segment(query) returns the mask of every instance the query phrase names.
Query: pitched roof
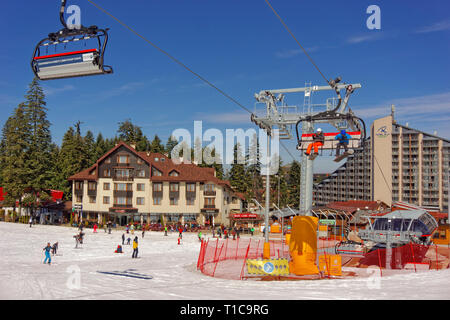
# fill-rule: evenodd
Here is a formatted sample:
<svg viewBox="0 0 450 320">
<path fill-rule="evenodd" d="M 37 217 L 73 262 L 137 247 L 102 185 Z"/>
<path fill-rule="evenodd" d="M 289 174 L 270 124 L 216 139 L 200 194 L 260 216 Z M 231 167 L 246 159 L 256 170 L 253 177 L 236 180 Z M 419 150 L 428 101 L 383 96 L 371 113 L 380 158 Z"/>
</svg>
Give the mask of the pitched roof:
<svg viewBox="0 0 450 320">
<path fill-rule="evenodd" d="M 215 168 L 200 167 L 194 164 L 183 163 L 177 164 L 165 155 L 160 153 L 139 152 L 125 143 L 120 141 L 117 145 L 100 158 L 97 161 L 93 166 L 69 177 L 68 180 L 98 180 L 98 165 L 112 153 L 120 147 L 123 146 L 131 152 L 161 172 L 162 176 L 152 176 L 151 181 L 194 182 L 212 182 L 219 185 L 225 186 L 233 190 L 229 182 L 229 181 L 218 179 L 215 175 Z M 174 170 L 178 172 L 178 176 L 170 176 L 169 174 Z"/>
<path fill-rule="evenodd" d="M 372 210 L 372 211 L 381 209 L 380 208 L 380 207 L 384 208 L 389 207 L 383 202 L 373 201 L 351 200 L 350 201 L 334 202 L 329 203 L 325 206 L 328 208 L 339 210 L 344 210 L 344 211 L 352 213 L 358 210 L 358 209 L 363 210 Z"/>
</svg>

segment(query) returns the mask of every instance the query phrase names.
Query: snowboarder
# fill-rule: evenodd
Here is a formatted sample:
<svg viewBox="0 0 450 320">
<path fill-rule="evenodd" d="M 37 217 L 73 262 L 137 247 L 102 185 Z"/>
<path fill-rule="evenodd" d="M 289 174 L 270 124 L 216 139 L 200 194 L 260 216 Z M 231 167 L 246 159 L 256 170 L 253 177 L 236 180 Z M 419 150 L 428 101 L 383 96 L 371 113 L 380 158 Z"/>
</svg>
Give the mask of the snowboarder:
<svg viewBox="0 0 450 320">
<path fill-rule="evenodd" d="M 51 243 L 47 243 L 47 246 L 43 248 L 43 251 L 45 251 L 45 258 L 43 263 L 45 264 L 47 261 L 48 259 L 48 263 L 50 266 L 51 262 L 51 257 L 50 252 L 52 248 L 50 244 Z"/>
<path fill-rule="evenodd" d="M 124 245 L 125 239 L 125 235 L 123 232 L 122 237 L 122 245 Z"/>
<path fill-rule="evenodd" d="M 96 233 L 97 233 L 97 224 L 94 224 L 93 228 L 93 232 Z"/>
<path fill-rule="evenodd" d="M 335 140 L 337 140 L 339 141 L 336 147 L 336 156 L 337 158 L 340 154 L 340 149 L 343 148 L 344 148 L 344 152 L 347 153 L 348 151 L 348 147 L 349 141 L 351 138 L 352 137 L 348 134 L 347 134 L 345 130 L 341 130 L 340 133 L 341 134 L 336 135 Z"/>
<path fill-rule="evenodd" d="M 133 249 L 132 258 L 137 258 L 138 252 L 138 237 L 136 236 L 133 241 Z"/>
</svg>

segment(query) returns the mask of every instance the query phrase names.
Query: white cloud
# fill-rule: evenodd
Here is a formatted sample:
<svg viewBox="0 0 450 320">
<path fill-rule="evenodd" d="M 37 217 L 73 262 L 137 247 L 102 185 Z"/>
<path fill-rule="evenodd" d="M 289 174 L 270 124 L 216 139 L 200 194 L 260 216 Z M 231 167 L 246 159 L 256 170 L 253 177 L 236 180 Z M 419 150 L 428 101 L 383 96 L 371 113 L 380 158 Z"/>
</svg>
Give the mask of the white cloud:
<svg viewBox="0 0 450 320">
<path fill-rule="evenodd" d="M 212 123 L 221 124 L 251 124 L 250 119 L 250 115 L 247 113 L 233 112 L 229 112 L 231 113 L 208 114 L 197 114 L 196 120 L 200 120 Z"/>
<path fill-rule="evenodd" d="M 54 95 L 68 91 L 74 90 L 76 88 L 72 85 L 64 85 L 64 86 L 59 88 L 53 87 L 47 85 L 43 85 L 42 87 L 46 96 L 49 96 Z"/>
<path fill-rule="evenodd" d="M 406 115 L 410 118 L 419 117 L 425 121 L 431 117 L 435 117 L 437 114 L 442 113 L 447 117 L 450 112 L 450 92 L 443 93 L 405 98 L 400 98 L 387 101 L 381 105 L 356 110 L 359 116 L 366 117 L 372 117 L 385 116 L 389 114 L 391 110 L 390 107 L 393 103 L 395 107 L 395 114 L 404 116 Z"/>
<path fill-rule="evenodd" d="M 372 33 L 374 34 L 361 35 L 357 36 L 353 36 L 347 39 L 347 43 L 353 44 L 371 41 L 378 40 L 382 38 L 382 37 L 380 33 Z"/>
<path fill-rule="evenodd" d="M 416 30 L 416 33 L 425 33 L 436 32 L 441 31 L 450 30 L 450 20 L 444 20 L 446 21 L 441 21 L 428 26 L 423 27 Z"/>
</svg>

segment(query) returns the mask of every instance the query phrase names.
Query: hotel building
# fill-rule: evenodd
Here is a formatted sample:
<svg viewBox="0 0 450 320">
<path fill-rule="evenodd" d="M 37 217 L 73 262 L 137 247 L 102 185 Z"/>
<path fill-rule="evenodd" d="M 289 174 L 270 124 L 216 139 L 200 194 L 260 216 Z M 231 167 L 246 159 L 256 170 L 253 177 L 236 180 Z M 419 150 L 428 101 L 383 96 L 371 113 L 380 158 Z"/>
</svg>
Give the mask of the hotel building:
<svg viewBox="0 0 450 320">
<path fill-rule="evenodd" d="M 242 212 L 242 200 L 233 190 L 228 181 L 217 179 L 214 168 L 203 168 L 193 164 L 176 164 L 164 154 L 141 152 L 136 151 L 133 147 L 121 142 L 103 156 L 91 167 L 68 178 L 72 182 L 73 206 L 81 211 L 84 219 L 103 221 L 114 221 L 121 226 L 134 221 L 148 223 L 156 223 L 160 221 L 172 223 L 184 223 L 195 222 L 201 224 L 219 224 L 230 225 L 230 212 Z"/>
<path fill-rule="evenodd" d="M 436 135 L 423 132 L 397 123 L 392 115 L 379 119 L 375 120 L 371 127 L 370 137 L 366 142 L 365 152 L 358 152 L 348 157 L 345 163 L 314 187 L 314 205 L 319 206 L 325 205 L 329 202 L 355 200 L 381 201 L 389 205 L 397 201 L 403 201 L 441 212 L 447 212 L 449 203 L 448 192 L 448 174 L 450 167 L 450 141 Z"/>
</svg>

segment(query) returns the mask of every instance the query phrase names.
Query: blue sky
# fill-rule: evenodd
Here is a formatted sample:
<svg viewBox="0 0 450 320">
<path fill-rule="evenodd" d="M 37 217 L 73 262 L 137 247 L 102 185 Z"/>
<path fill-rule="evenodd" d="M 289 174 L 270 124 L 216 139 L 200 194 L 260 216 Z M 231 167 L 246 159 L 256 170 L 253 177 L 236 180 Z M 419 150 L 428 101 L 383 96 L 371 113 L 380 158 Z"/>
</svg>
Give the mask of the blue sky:
<svg viewBox="0 0 450 320">
<path fill-rule="evenodd" d="M 390 114 L 390 104 L 395 104 L 399 122 L 450 139 L 450 94 L 449 77 L 450 3 L 444 0 L 416 1 L 317 1 L 271 0 L 272 4 L 301 43 L 308 51 L 327 78 L 342 76 L 346 83 L 361 83 L 362 87 L 352 95 L 350 107 L 370 125 L 373 119 Z M 60 145 L 64 131 L 80 119 L 83 133 L 90 129 L 96 136 L 100 131 L 105 137 L 115 136 L 118 122 L 130 118 L 151 140 L 156 133 L 165 142 L 173 130 L 180 128 L 193 129 L 193 120 L 203 120 L 203 129 L 217 128 L 223 131 L 227 128 L 255 128 L 248 115 L 231 102 L 85 0 L 67 2 L 81 6 L 82 24 L 110 28 L 110 40 L 104 60 L 114 68 L 114 75 L 48 81 L 41 83 L 45 89 L 49 118 L 54 141 Z M 254 108 L 254 93 L 264 89 L 302 87 L 307 82 L 324 86 L 324 81 L 263 0 L 164 0 L 157 1 L 149 0 L 95 0 L 100 5 L 250 109 Z M 59 30 L 59 0 L 15 2 L 2 2 L 0 14 L 0 34 L 3 40 L 0 49 L 0 94 L 1 126 L 23 97 L 33 76 L 30 66 L 30 61 L 35 45 L 49 33 Z M 366 8 L 374 3 L 381 8 L 381 30 L 368 30 Z M 336 164 L 328 159 L 317 160 L 316 172 L 331 171 Z M 286 96 L 290 104 L 303 104 L 303 96 Z M 295 142 L 284 142 L 298 159 Z M 283 162 L 291 162 L 291 157 L 282 149 Z"/>
</svg>

